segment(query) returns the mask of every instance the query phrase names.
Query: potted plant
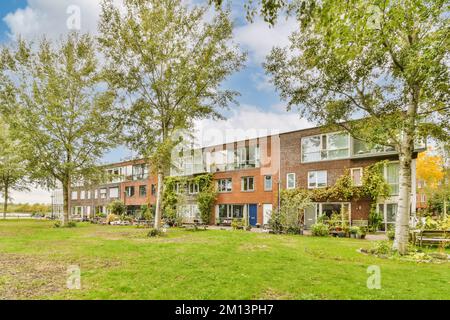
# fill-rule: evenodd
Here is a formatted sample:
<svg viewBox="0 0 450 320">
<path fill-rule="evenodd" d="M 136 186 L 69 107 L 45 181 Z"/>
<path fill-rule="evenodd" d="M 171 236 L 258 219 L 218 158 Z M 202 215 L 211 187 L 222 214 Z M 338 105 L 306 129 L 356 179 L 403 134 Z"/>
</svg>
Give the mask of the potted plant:
<svg viewBox="0 0 450 320">
<path fill-rule="evenodd" d="M 352 238 L 356 238 L 360 228 L 356 226 L 351 226 L 349 232 L 350 230 L 350 237 Z"/>
<path fill-rule="evenodd" d="M 357 234 L 360 239 L 365 239 L 367 232 L 367 228 L 365 227 L 360 227 L 358 232 Z"/>
</svg>

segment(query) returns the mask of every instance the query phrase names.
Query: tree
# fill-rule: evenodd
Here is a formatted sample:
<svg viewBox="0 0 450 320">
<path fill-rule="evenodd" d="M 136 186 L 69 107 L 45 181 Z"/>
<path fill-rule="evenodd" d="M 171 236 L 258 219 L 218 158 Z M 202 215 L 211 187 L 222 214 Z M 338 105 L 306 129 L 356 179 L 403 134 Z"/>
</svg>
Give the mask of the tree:
<svg viewBox="0 0 450 320">
<path fill-rule="evenodd" d="M 324 124 L 336 125 L 348 131 L 355 137 L 374 144 L 391 145 L 398 151 L 400 163 L 400 179 L 399 208 L 396 220 L 396 232 L 394 248 L 402 254 L 407 251 L 411 182 L 411 164 L 415 141 L 428 133 L 440 139 L 448 140 L 450 117 L 448 110 L 449 90 L 448 57 L 449 33 L 448 14 L 448 1 L 441 0 L 370 1 L 360 0 L 336 1 L 332 0 L 314 1 L 310 0 L 306 6 L 311 9 L 308 15 L 300 18 L 302 29 L 291 36 L 289 48 L 274 48 L 268 58 L 265 66 L 282 98 L 288 101 L 288 108 L 298 105 L 301 115 Z"/>
<path fill-rule="evenodd" d="M 433 154 L 431 147 L 427 151 L 419 154 L 417 159 L 416 168 L 416 173 L 417 179 L 424 182 L 428 188 L 435 189 L 438 187 L 439 183 L 441 183 L 445 175 L 443 158 L 438 154 Z"/>
<path fill-rule="evenodd" d="M 90 36 L 72 33 L 57 43 L 52 43 L 44 39 L 39 42 L 37 46 L 19 38 L 16 48 L 3 48 L 1 59 L 2 83 L 0 87 L 14 97 L 14 101 L 4 112 L 8 118 L 15 135 L 24 146 L 25 154 L 32 172 L 32 176 L 43 185 L 53 188 L 58 181 L 62 186 L 64 202 L 63 224 L 67 223 L 69 218 L 69 194 L 71 186 L 96 174 L 99 170 L 97 161 L 104 152 L 116 144 L 120 128 L 116 123 L 114 106 L 115 94 L 110 90 L 105 89 L 101 71 L 98 68 L 94 41 Z"/>
<path fill-rule="evenodd" d="M 20 149 L 20 142 L 12 137 L 11 133 L 6 123 L 2 122 L 0 118 L 0 191 L 3 195 L 3 218 L 6 219 L 6 215 L 8 208 L 8 202 L 10 199 L 10 191 L 13 190 L 20 191 L 27 190 L 28 181 L 27 176 L 27 162 L 23 157 Z"/>
<path fill-rule="evenodd" d="M 126 0 L 124 10 L 120 10 L 110 1 L 103 1 L 100 28 L 100 43 L 109 67 L 108 77 L 111 86 L 125 93 L 128 108 L 125 114 L 127 125 L 127 141 L 131 148 L 138 151 L 143 157 L 151 159 L 152 171 L 158 176 L 155 215 L 155 228 L 160 228 L 163 186 L 163 181 L 171 165 L 171 152 L 179 141 L 177 132 L 184 130 L 188 132 L 192 130 L 194 120 L 209 117 L 220 118 L 219 108 L 224 107 L 235 100 L 236 92 L 221 89 L 221 85 L 224 79 L 242 66 L 245 56 L 236 49 L 230 42 L 232 38 L 232 26 L 228 11 L 219 10 L 210 22 L 206 21 L 207 6 L 197 6 L 189 9 L 179 0 Z"/>
</svg>

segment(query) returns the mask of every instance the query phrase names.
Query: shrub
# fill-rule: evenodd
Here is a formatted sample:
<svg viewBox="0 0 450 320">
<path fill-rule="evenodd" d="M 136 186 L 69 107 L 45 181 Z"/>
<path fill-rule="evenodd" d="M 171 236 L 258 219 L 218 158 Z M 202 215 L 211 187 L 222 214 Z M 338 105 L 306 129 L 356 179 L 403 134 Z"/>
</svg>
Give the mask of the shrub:
<svg viewBox="0 0 450 320">
<path fill-rule="evenodd" d="M 108 205 L 108 209 L 110 210 L 110 213 L 119 216 L 124 215 L 126 212 L 126 208 L 125 204 L 121 201 L 119 200 L 115 200 Z"/>
<path fill-rule="evenodd" d="M 372 250 L 373 253 L 376 254 L 384 254 L 382 255 L 390 254 L 391 252 L 391 244 L 390 242 L 385 240 L 386 241 L 376 241 Z"/>
<path fill-rule="evenodd" d="M 117 215 L 113 214 L 108 214 L 107 218 L 106 219 L 106 223 L 109 224 L 114 221 L 120 220 L 119 219 L 119 217 Z"/>
<path fill-rule="evenodd" d="M 394 240 L 395 238 L 395 229 L 393 227 L 389 227 L 386 233 L 387 236 L 389 240 Z"/>
<path fill-rule="evenodd" d="M 147 236 L 150 237 L 157 237 L 162 236 L 165 234 L 159 229 L 151 228 L 148 233 Z"/>
<path fill-rule="evenodd" d="M 281 215 L 278 210 L 274 211 L 273 210 L 271 217 L 269 221 L 269 228 L 270 228 L 272 233 L 279 234 L 283 232 L 282 218 Z"/>
<path fill-rule="evenodd" d="M 60 221 L 56 221 L 53 226 L 55 228 L 60 228 L 61 226 L 61 222 Z"/>
<path fill-rule="evenodd" d="M 312 235 L 314 236 L 318 236 L 322 237 L 330 235 L 329 234 L 329 226 L 323 223 L 316 223 L 311 226 Z"/>
<path fill-rule="evenodd" d="M 75 222 L 73 221 L 69 221 L 66 226 L 68 228 L 73 228 L 77 226 Z"/>
<path fill-rule="evenodd" d="M 231 223 L 231 226 L 233 230 L 241 229 L 243 226 L 243 221 L 239 219 L 234 218 Z"/>
</svg>

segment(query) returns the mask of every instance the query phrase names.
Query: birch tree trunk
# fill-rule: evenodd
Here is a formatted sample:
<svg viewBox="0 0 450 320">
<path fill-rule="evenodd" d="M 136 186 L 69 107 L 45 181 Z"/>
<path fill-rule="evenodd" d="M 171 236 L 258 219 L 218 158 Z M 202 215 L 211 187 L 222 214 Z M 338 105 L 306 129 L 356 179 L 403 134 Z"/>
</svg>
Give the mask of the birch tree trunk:
<svg viewBox="0 0 450 320">
<path fill-rule="evenodd" d="M 409 238 L 409 224 L 410 214 L 411 192 L 411 168 L 412 152 L 400 154 L 400 178 L 398 207 L 398 211 L 396 217 L 395 240 L 394 239 L 393 249 L 397 251 L 401 254 L 406 254 Z"/>
<path fill-rule="evenodd" d="M 162 213 L 161 215 L 162 209 L 162 198 L 163 188 L 164 178 L 164 174 L 160 168 L 158 171 L 157 177 L 158 177 L 157 185 L 156 206 L 154 220 L 154 228 L 158 230 L 161 226 L 161 221 Z"/>
</svg>

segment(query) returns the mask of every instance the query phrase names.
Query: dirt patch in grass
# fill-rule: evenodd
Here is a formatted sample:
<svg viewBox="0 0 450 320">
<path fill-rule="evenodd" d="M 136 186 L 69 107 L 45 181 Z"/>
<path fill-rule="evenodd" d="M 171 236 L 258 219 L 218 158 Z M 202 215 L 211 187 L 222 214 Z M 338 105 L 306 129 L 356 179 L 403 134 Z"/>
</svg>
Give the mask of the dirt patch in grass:
<svg viewBox="0 0 450 320">
<path fill-rule="evenodd" d="M 255 297 L 255 299 L 260 300 L 287 300 L 294 299 L 294 298 L 290 293 L 282 292 L 278 290 L 271 288 L 267 288 L 257 297 Z"/>
<path fill-rule="evenodd" d="M 33 256 L 27 255 L 0 253 L 0 299 L 6 300 L 9 299 L 28 299 L 41 298 L 47 296 L 52 295 L 65 289 L 66 273 L 66 265 L 52 261 L 46 261 Z"/>
<path fill-rule="evenodd" d="M 245 243 L 241 245 L 238 249 L 244 251 L 268 251 L 270 250 L 270 246 L 263 244 L 259 244 Z"/>
</svg>

